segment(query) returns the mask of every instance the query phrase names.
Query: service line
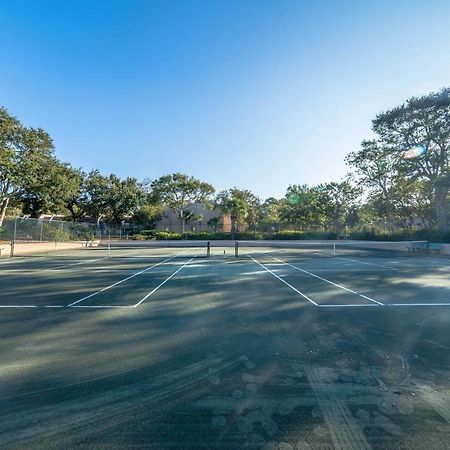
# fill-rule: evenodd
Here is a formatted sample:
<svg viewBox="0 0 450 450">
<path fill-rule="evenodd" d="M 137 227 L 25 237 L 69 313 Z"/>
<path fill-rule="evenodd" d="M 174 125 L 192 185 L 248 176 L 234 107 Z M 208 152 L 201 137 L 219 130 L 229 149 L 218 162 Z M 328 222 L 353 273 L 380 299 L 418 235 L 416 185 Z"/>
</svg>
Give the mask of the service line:
<svg viewBox="0 0 450 450">
<path fill-rule="evenodd" d="M 336 256 L 336 258 L 343 260 L 354 262 L 360 264 L 361 264 L 378 267 L 386 269 L 398 271 L 400 269 L 396 267 L 388 266 L 380 264 L 363 261 L 346 257 Z"/>
<path fill-rule="evenodd" d="M 93 259 L 82 261 L 75 263 L 71 263 L 58 266 L 46 269 L 41 270 L 45 272 L 50 271 L 52 271 L 60 269 L 67 267 L 75 266 L 85 264 L 92 262 L 94 262 L 100 260 L 100 258 L 96 259 Z M 39 271 L 39 269 L 35 269 L 38 271 Z"/>
<path fill-rule="evenodd" d="M 381 306 L 384 306 L 384 304 L 363 294 L 359 293 L 339 284 L 333 282 L 320 276 L 306 270 L 300 268 L 270 255 L 271 254 L 266 254 L 266 255 L 279 262 L 283 264 L 293 268 L 306 274 L 321 280 L 327 283 L 339 288 L 368 300 Z"/>
<path fill-rule="evenodd" d="M 127 277 L 116 282 L 97 291 L 76 301 L 70 304 L 66 306 L 73 307 L 78 304 L 103 292 L 126 281 L 142 274 L 173 259 L 179 255 L 174 255 L 174 256 L 167 258 L 164 260 L 150 266 Z"/>
<path fill-rule="evenodd" d="M 276 278 L 282 282 L 295 292 L 299 294 L 311 303 L 315 305 L 315 306 L 319 306 L 319 305 L 303 293 L 287 282 L 264 265 L 255 259 L 250 255 L 246 255 L 250 258 L 256 263 Z"/>
</svg>

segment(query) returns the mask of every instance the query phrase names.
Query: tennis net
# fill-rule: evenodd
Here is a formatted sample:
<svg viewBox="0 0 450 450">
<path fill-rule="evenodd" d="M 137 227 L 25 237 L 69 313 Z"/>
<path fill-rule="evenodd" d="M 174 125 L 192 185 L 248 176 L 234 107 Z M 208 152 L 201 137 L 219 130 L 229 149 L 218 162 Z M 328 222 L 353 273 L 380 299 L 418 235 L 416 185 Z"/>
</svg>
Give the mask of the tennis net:
<svg viewBox="0 0 450 450">
<path fill-rule="evenodd" d="M 184 258 L 188 257 L 199 258 L 205 258 L 209 255 L 210 251 L 206 242 L 196 242 L 181 241 L 177 243 L 153 241 L 136 241 L 92 240 L 94 241 L 50 242 L 16 242 L 13 249 L 12 256 L 19 257 L 39 257 L 76 259 L 93 258 L 101 258 L 105 257 L 114 258 Z"/>
<path fill-rule="evenodd" d="M 348 241 L 344 242 L 340 241 L 318 242 L 311 241 L 299 242 L 273 242 L 254 241 L 250 242 L 237 242 L 235 252 L 236 256 L 242 256 L 263 253 L 279 254 L 285 257 L 303 257 L 307 258 L 318 257 L 374 257 L 378 258 L 401 257 L 417 255 L 426 255 L 437 252 L 438 248 L 432 246 L 426 241 L 379 242 L 373 241 Z"/>
</svg>

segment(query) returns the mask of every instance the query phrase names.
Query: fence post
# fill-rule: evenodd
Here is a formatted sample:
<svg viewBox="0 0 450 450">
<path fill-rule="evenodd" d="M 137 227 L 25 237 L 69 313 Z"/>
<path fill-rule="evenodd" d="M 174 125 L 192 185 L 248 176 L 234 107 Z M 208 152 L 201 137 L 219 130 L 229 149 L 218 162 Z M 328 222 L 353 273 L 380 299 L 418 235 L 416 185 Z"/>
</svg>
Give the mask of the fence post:
<svg viewBox="0 0 450 450">
<path fill-rule="evenodd" d="M 39 219 L 41 220 L 40 227 L 40 242 L 42 242 L 43 238 L 43 231 L 44 221 L 43 219 Z"/>
<path fill-rule="evenodd" d="M 17 221 L 18 217 L 16 215 L 14 222 L 13 240 L 11 242 L 10 257 L 13 257 L 14 255 L 15 246 L 17 231 Z"/>
</svg>

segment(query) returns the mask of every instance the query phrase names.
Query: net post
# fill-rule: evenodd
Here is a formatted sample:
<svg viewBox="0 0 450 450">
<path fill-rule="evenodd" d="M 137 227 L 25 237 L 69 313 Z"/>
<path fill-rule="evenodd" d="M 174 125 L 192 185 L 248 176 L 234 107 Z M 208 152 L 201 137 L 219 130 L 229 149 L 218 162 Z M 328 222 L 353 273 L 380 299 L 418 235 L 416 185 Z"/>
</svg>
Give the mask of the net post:
<svg viewBox="0 0 450 450">
<path fill-rule="evenodd" d="M 111 238 L 109 234 L 108 239 L 108 256 L 112 255 L 111 254 Z"/>
<path fill-rule="evenodd" d="M 210 256 L 210 241 L 208 241 L 207 244 L 207 258 L 211 257 Z"/>
<path fill-rule="evenodd" d="M 239 254 L 239 245 L 237 241 L 235 243 L 235 258 L 238 258 Z"/>
<path fill-rule="evenodd" d="M 333 243 L 333 254 L 335 257 L 336 253 L 336 243 Z"/>
</svg>

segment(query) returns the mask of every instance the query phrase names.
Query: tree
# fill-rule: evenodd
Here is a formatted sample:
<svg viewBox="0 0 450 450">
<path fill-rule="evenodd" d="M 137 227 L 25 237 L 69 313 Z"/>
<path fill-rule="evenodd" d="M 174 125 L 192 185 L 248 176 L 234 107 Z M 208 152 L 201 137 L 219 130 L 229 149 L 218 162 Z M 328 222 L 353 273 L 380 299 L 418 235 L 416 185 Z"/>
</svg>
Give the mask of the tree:
<svg viewBox="0 0 450 450">
<path fill-rule="evenodd" d="M 106 176 L 101 175 L 98 171 L 93 171 L 87 176 L 86 183 L 86 188 L 89 206 L 88 212 L 99 220 L 104 216 L 108 222 L 118 225 L 127 216 L 135 213 L 145 201 L 145 193 L 142 187 L 135 178 L 127 178 L 122 180 L 114 174 Z"/>
<path fill-rule="evenodd" d="M 305 185 L 290 185 L 280 208 L 280 217 L 283 222 L 293 225 L 300 230 L 308 230 L 321 228 L 325 223 L 325 218 L 323 208 L 320 199 L 320 191 L 316 188 Z"/>
<path fill-rule="evenodd" d="M 163 212 L 164 207 L 162 205 L 151 203 L 146 202 L 133 214 L 133 221 L 136 223 L 152 229 L 156 228 L 157 221 L 161 219 Z"/>
<path fill-rule="evenodd" d="M 273 197 L 269 197 L 271 198 L 266 199 L 261 206 L 261 219 L 262 221 L 274 224 L 278 224 L 280 220 L 280 209 L 282 205 L 282 201 L 279 200 Z"/>
<path fill-rule="evenodd" d="M 445 231 L 448 227 L 448 204 L 447 197 L 450 187 L 450 88 L 445 88 L 439 92 L 430 94 L 419 98 L 412 97 L 403 104 L 391 110 L 378 114 L 373 122 L 373 131 L 378 134 L 383 144 L 395 154 L 421 144 L 427 149 L 424 156 L 409 160 L 400 160 L 400 170 L 404 175 L 414 179 L 425 179 L 429 181 L 432 187 L 438 228 Z"/>
<path fill-rule="evenodd" d="M 33 177 L 29 176 L 24 182 L 18 191 L 17 198 L 21 201 L 23 212 L 33 217 L 37 218 L 43 213 L 65 213 L 70 200 L 79 193 L 80 184 L 79 172 L 75 170 L 67 164 L 62 163 L 55 158 L 48 158 L 42 158 L 40 165 L 40 169 Z"/>
<path fill-rule="evenodd" d="M 318 195 L 318 209 L 324 218 L 324 224 L 326 228 L 332 227 L 339 235 L 350 221 L 357 205 L 357 200 L 361 193 L 361 190 L 353 186 L 346 180 L 341 182 L 333 182 L 322 184 L 316 187 Z"/>
<path fill-rule="evenodd" d="M 360 151 L 352 152 L 345 158 L 347 164 L 355 170 L 355 175 L 357 180 L 360 185 L 368 190 L 369 195 L 374 195 L 384 202 L 384 209 L 389 230 L 392 231 L 394 219 L 393 216 L 393 192 L 392 188 L 398 175 L 397 167 L 399 158 L 398 152 L 394 153 L 374 140 L 362 142 Z"/>
<path fill-rule="evenodd" d="M 218 229 L 220 222 L 220 217 L 216 217 L 216 216 L 208 220 L 207 225 L 211 228 L 212 228 L 215 233 Z"/>
<path fill-rule="evenodd" d="M 81 170 L 72 168 L 71 181 L 72 179 L 73 187 L 66 195 L 65 204 L 65 208 L 69 213 L 71 220 L 75 222 L 81 221 L 87 215 L 89 208 L 89 199 L 87 189 L 87 174 Z"/>
<path fill-rule="evenodd" d="M 11 200 L 17 200 L 18 196 L 24 193 L 24 187 L 31 185 L 37 186 L 42 183 L 39 180 L 44 177 L 43 167 L 54 162 L 53 156 L 53 144 L 51 138 L 44 130 L 24 127 L 16 118 L 10 115 L 5 108 L 0 107 L 0 226 L 2 225 L 6 212 L 8 206 Z"/>
<path fill-rule="evenodd" d="M 179 173 L 175 173 L 170 175 L 165 175 L 150 183 L 151 193 L 154 202 L 159 203 L 173 210 L 180 220 L 182 228 L 182 233 L 185 234 L 186 228 L 186 223 L 189 218 L 186 213 L 186 209 L 190 204 L 199 203 L 208 206 L 211 198 L 214 192 L 213 186 L 205 182 L 199 180 L 191 176 Z"/>
<path fill-rule="evenodd" d="M 260 205 L 261 203 L 258 197 L 248 190 L 242 190 L 235 187 L 228 190 L 223 191 L 218 194 L 215 201 L 217 207 L 225 214 L 230 214 L 232 228 L 231 232 L 234 239 L 235 233 L 243 228 L 258 224 L 260 217 Z"/>
<path fill-rule="evenodd" d="M 402 222 L 404 228 L 409 228 L 414 224 L 414 220 L 420 220 L 423 227 L 428 228 L 435 224 L 435 216 L 433 208 L 433 195 L 430 183 L 425 180 L 416 180 L 403 177 L 397 177 L 392 190 L 393 207 L 395 216 Z"/>
</svg>

